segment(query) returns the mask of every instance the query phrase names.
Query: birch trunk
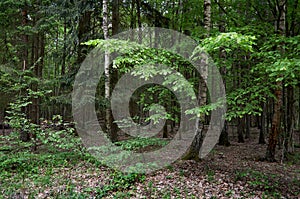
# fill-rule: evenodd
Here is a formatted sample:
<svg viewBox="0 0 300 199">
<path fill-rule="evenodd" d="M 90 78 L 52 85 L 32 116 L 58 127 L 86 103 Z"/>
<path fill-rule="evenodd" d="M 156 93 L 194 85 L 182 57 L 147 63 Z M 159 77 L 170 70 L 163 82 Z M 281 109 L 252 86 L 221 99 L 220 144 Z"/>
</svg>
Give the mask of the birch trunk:
<svg viewBox="0 0 300 199">
<path fill-rule="evenodd" d="M 196 124 L 195 137 L 188 151 L 184 156 L 183 159 L 190 159 L 199 160 L 200 156 L 200 154 L 199 154 L 201 146 L 203 142 L 203 135 L 205 119 L 205 115 L 201 115 L 200 118 L 197 119 Z M 205 55 L 205 57 L 200 61 L 203 63 L 201 67 L 201 74 L 200 74 L 202 78 L 199 80 L 198 95 L 198 102 L 200 107 L 206 105 L 207 99 L 207 84 L 206 86 L 208 75 L 208 60 Z M 207 38 L 209 35 L 211 24 L 211 1 L 209 0 L 204 0 L 204 26 L 207 32 Z"/>
<path fill-rule="evenodd" d="M 108 51 L 105 51 L 104 60 L 104 64 L 105 84 L 105 98 L 108 104 L 107 103 L 105 118 L 106 127 L 107 133 L 112 142 L 116 141 L 117 139 L 117 135 L 115 131 L 112 131 L 112 115 L 110 105 L 111 89 L 110 80 L 111 82 L 110 71 L 110 55 Z M 103 0 L 103 28 L 104 38 L 106 41 L 109 37 L 107 36 L 109 35 L 108 28 L 108 2 L 107 0 Z"/>
</svg>

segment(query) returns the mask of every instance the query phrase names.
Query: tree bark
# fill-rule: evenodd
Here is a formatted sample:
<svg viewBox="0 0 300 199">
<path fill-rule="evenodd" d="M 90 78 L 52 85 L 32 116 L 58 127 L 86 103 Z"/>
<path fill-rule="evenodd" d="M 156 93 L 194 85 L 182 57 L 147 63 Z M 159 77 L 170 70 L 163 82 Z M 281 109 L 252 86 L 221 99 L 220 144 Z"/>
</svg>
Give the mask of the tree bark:
<svg viewBox="0 0 300 199">
<path fill-rule="evenodd" d="M 142 35 L 141 26 L 142 28 L 141 21 L 141 0 L 136 0 L 137 17 L 138 27 L 138 39 L 139 43 L 142 43 Z"/>
<path fill-rule="evenodd" d="M 113 0 L 112 3 L 112 35 L 115 35 L 119 33 L 119 28 L 120 18 L 119 14 L 120 0 Z M 110 93 L 116 84 L 118 80 L 119 74 L 117 69 L 112 69 L 112 71 L 110 73 L 110 81 L 109 79 Z M 111 133 L 115 133 L 118 131 L 118 127 L 116 123 L 114 123 L 114 118 L 111 109 L 109 111 L 110 116 L 106 119 L 109 119 L 106 121 L 111 123 L 109 124 Z M 112 135 L 111 138 L 112 140 L 116 141 L 117 139 L 117 135 Z M 111 70 L 110 66 L 108 70 Z M 111 95 L 111 94 L 112 93 L 108 94 Z M 106 38 L 107 39 L 108 35 Z"/>
<path fill-rule="evenodd" d="M 244 117 L 242 118 L 238 118 L 238 125 L 237 129 L 238 133 L 237 131 L 238 135 L 238 143 L 243 143 L 245 142 L 244 137 L 243 133 L 244 135 L 245 123 L 245 119 Z"/>
<path fill-rule="evenodd" d="M 271 131 L 269 137 L 269 141 L 265 157 L 267 161 L 273 162 L 276 161 L 275 156 L 275 152 L 278 139 L 279 136 L 281 131 L 280 126 L 281 128 L 281 117 L 282 97 L 282 81 L 277 81 L 276 84 L 275 96 L 276 100 L 274 106 L 274 114 L 272 120 L 272 126 Z M 275 25 L 276 31 L 280 33 L 281 35 L 285 35 L 286 15 L 286 1 L 284 0 L 280 0 L 277 5 L 277 10 L 279 14 L 278 20 L 279 19 Z M 278 48 L 282 53 L 283 49 L 282 46 Z"/>
<path fill-rule="evenodd" d="M 294 109 L 294 89 L 292 86 L 288 86 L 287 91 L 287 117 L 287 129 L 285 133 L 286 133 L 284 144 L 285 148 L 285 156 L 294 152 L 294 121 L 295 119 L 294 114 L 295 116 Z"/>
<path fill-rule="evenodd" d="M 66 64 L 67 48 L 66 50 L 67 46 L 67 30 L 66 17 L 64 17 L 64 27 L 63 36 L 64 40 L 63 45 L 63 51 L 62 60 L 61 75 L 64 76 L 65 74 L 66 68 Z"/>
<path fill-rule="evenodd" d="M 105 98 L 107 102 L 106 112 L 105 116 L 106 130 L 108 135 L 112 142 L 118 141 L 117 140 L 117 132 L 113 131 L 112 128 L 112 116 L 110 104 L 111 90 L 111 86 L 110 81 L 111 83 L 110 70 L 110 55 L 108 51 L 105 51 L 104 60 L 104 64 L 105 84 Z M 103 27 L 104 39 L 107 40 L 109 39 L 108 26 L 108 2 L 107 0 L 103 0 Z"/>
<path fill-rule="evenodd" d="M 229 122 L 225 121 L 224 126 L 222 130 L 220 135 L 219 142 L 218 144 L 221 145 L 226 146 L 230 146 L 230 144 L 228 134 L 228 123 Z M 223 10 L 219 8 L 219 14 L 221 21 L 220 19 L 219 26 L 219 31 L 221 32 L 225 32 L 225 27 L 224 14 Z M 223 48 L 220 48 L 220 58 L 225 60 L 226 58 L 226 53 Z M 227 72 L 226 67 L 227 66 L 222 66 L 221 71 L 222 76 L 225 77 Z M 226 80 L 224 77 L 223 82 L 226 90 Z M 223 3 L 223 1 L 220 1 L 219 4 L 222 5 Z"/>
<path fill-rule="evenodd" d="M 204 0 L 204 27 L 207 32 L 207 36 L 208 38 L 209 34 L 211 26 L 211 0 Z"/>
<path fill-rule="evenodd" d="M 267 107 L 266 103 L 263 103 L 263 109 L 262 114 L 260 119 L 261 119 L 259 138 L 259 144 L 263 144 L 267 143 L 265 141 L 265 132 L 266 126 L 265 128 L 266 122 L 265 124 L 266 119 Z"/>
<path fill-rule="evenodd" d="M 114 35 L 118 33 L 119 31 L 119 2 L 120 4 L 119 0 L 113 0 L 112 3 L 112 35 Z"/>
<path fill-rule="evenodd" d="M 80 43 L 87 41 L 88 39 L 88 34 L 90 30 L 91 13 L 93 12 L 89 11 L 86 11 L 81 15 L 79 19 L 78 32 L 78 38 L 79 42 L 78 47 L 77 64 L 81 64 L 84 60 L 86 56 L 87 52 L 86 47 Z"/>
<path fill-rule="evenodd" d="M 282 99 L 281 82 L 277 82 L 277 87 L 278 87 L 275 92 L 276 100 L 274 107 L 274 115 L 273 115 L 271 131 L 269 136 L 269 140 L 266 155 L 266 160 L 272 162 L 276 161 L 275 160 L 275 151 L 278 139 L 278 137 L 280 133 L 280 121 L 281 113 Z"/>
<path fill-rule="evenodd" d="M 184 156 L 183 159 L 190 159 L 199 160 L 199 154 L 200 150 L 203 140 L 204 127 L 205 119 L 205 115 L 201 115 L 197 120 L 195 126 L 196 124 L 196 128 L 195 137 L 188 151 Z M 201 73 L 202 79 L 201 77 L 199 81 L 198 94 L 198 99 L 199 105 L 200 107 L 206 105 L 207 101 L 207 84 L 206 86 L 208 75 L 208 60 L 206 56 L 201 61 L 202 64 L 201 69 Z M 205 0 L 204 3 L 204 15 L 205 21 L 204 28 L 205 26 L 207 32 L 207 36 L 209 36 L 210 29 L 211 25 L 211 5 L 210 0 Z"/>
<path fill-rule="evenodd" d="M 25 32 L 23 35 L 23 42 L 24 46 L 23 51 L 22 70 L 24 71 L 27 70 L 28 60 L 28 48 L 29 38 L 27 34 Z M 28 20 L 28 15 L 27 6 L 26 4 L 22 10 L 22 26 L 27 26 Z M 25 131 L 22 130 L 20 133 L 20 140 L 24 142 L 28 142 L 30 140 L 30 136 L 29 132 Z M 23 112 L 27 112 L 28 108 L 27 106 L 26 108 L 24 108 Z"/>
<path fill-rule="evenodd" d="M 131 2 L 131 6 L 130 17 L 131 15 L 130 20 L 130 28 L 133 29 L 136 27 L 136 23 L 135 25 L 136 21 L 136 18 L 134 12 L 135 4 L 135 0 L 132 0 Z M 135 36 L 131 37 L 134 38 L 134 37 Z"/>
<path fill-rule="evenodd" d="M 246 121 L 246 127 L 245 134 L 245 138 L 248 139 L 250 138 L 250 132 L 251 120 L 251 116 L 250 115 L 246 115 L 246 119 L 245 117 Z"/>
</svg>

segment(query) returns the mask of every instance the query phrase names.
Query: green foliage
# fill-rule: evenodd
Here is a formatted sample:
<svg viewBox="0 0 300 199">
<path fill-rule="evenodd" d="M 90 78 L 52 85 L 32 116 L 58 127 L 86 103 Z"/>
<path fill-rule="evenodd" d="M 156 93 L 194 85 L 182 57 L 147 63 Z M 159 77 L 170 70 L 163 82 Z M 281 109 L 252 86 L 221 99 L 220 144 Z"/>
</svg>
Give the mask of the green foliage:
<svg viewBox="0 0 300 199">
<path fill-rule="evenodd" d="M 251 35 L 245 35 L 234 32 L 230 32 L 226 33 L 220 33 L 217 35 L 203 39 L 198 47 L 194 50 L 192 58 L 195 60 L 203 59 L 203 53 L 207 53 L 213 57 L 207 57 L 208 67 L 214 64 L 221 69 L 226 67 L 226 70 L 232 70 L 237 63 L 246 65 L 250 64 L 244 61 L 249 54 L 254 52 L 254 47 L 256 44 L 256 37 Z M 242 117 L 247 114 L 256 115 L 261 113 L 261 102 L 266 98 L 260 94 L 266 92 L 265 87 L 259 87 L 260 83 L 249 85 L 249 79 L 255 79 L 249 75 L 242 78 L 243 85 L 240 85 L 240 88 L 232 88 L 231 81 L 233 81 L 229 73 L 222 75 L 226 82 L 226 99 L 228 111 L 227 110 L 226 118 L 229 122 L 232 118 Z M 205 106 L 187 111 L 188 114 L 196 114 L 198 117 L 202 114 L 208 115 L 212 111 L 223 105 L 225 99 L 218 99 L 217 102 L 211 103 Z M 223 53 L 223 58 L 219 55 Z M 242 73 L 242 71 L 238 71 L 238 73 Z"/>
<path fill-rule="evenodd" d="M 214 182 L 215 176 L 215 172 L 212 170 L 208 170 L 207 173 L 208 181 L 212 182 L 213 180 Z"/>
<path fill-rule="evenodd" d="M 76 152 L 60 152 L 55 149 L 51 152 L 45 152 L 41 151 L 37 154 L 26 152 L 18 152 L 0 155 L 0 176 L 1 186 L 0 188 L 1 196 L 10 198 L 22 192 L 22 190 L 29 189 L 30 191 L 30 197 L 36 197 L 41 191 L 45 191 L 50 186 L 58 186 L 53 182 L 58 179 L 54 179 L 57 168 L 63 169 L 66 168 L 71 168 L 82 163 L 84 161 L 89 162 L 93 162 L 95 159 L 88 154 Z M 64 198 L 68 197 L 73 198 L 86 198 L 90 196 L 88 191 L 81 193 L 75 192 L 73 183 L 67 178 L 65 183 L 63 179 L 62 178 L 60 181 L 66 185 L 66 189 L 62 192 L 58 192 L 55 190 L 51 191 L 53 196 L 57 196 L 57 198 Z M 33 185 L 41 187 L 37 191 L 30 188 Z M 32 184 L 26 183 L 29 179 Z"/>
<path fill-rule="evenodd" d="M 277 194 L 277 190 L 279 189 L 280 185 L 277 179 L 277 176 L 275 175 L 264 174 L 258 171 L 256 171 L 249 169 L 250 170 L 242 171 L 237 171 L 235 176 L 235 180 L 238 181 L 247 181 L 249 185 L 255 189 L 259 189 L 265 191 L 268 195 Z"/>
<path fill-rule="evenodd" d="M 256 73 L 260 73 L 266 77 L 268 77 L 271 82 L 281 81 L 285 82 L 285 86 L 292 85 L 290 86 L 295 86 L 298 84 L 300 75 L 299 68 L 299 59 L 300 53 L 299 46 L 300 48 L 299 36 L 292 37 L 288 38 L 282 36 L 276 35 L 267 40 L 267 42 L 260 48 L 259 52 L 253 54 L 253 57 L 262 61 L 257 64 L 258 65 L 251 70 Z M 280 47 L 281 51 L 279 49 Z"/>
<path fill-rule="evenodd" d="M 225 102 L 226 102 L 225 99 L 218 99 L 220 100 L 216 100 L 218 101 L 214 103 L 210 103 L 206 105 L 199 107 L 194 108 L 186 111 L 185 113 L 188 114 L 195 115 L 196 117 L 200 117 L 202 115 L 208 115 L 212 112 L 211 111 L 217 110 L 219 108 L 223 107 Z"/>
<path fill-rule="evenodd" d="M 14 102 L 10 102 L 8 111 L 7 112 L 8 116 L 6 117 L 8 120 L 11 127 L 17 132 L 30 134 L 31 138 L 31 143 L 23 143 L 19 141 L 16 141 L 19 145 L 27 148 L 32 146 L 36 146 L 41 143 L 44 144 L 50 144 L 51 146 L 66 150 L 77 149 L 80 143 L 80 139 L 74 136 L 74 128 L 68 127 L 65 129 L 59 131 L 48 128 L 44 128 L 39 125 L 34 123 L 28 116 L 25 111 L 32 103 L 32 99 L 38 99 L 42 101 L 53 91 L 49 90 L 43 90 L 43 88 L 34 92 L 32 89 L 26 88 L 34 82 L 37 83 L 40 81 L 36 78 L 31 76 L 33 74 L 28 70 L 19 73 L 23 77 L 15 82 L 15 85 L 11 86 L 8 91 L 15 93 L 20 93 L 16 98 Z M 54 116 L 53 120 L 57 120 L 57 125 L 64 125 L 61 117 L 57 118 Z"/>
<path fill-rule="evenodd" d="M 142 182 L 143 181 L 145 180 L 145 176 L 142 174 L 132 173 L 128 174 L 124 174 L 120 172 L 116 172 L 111 174 L 112 179 L 112 183 L 115 187 L 116 188 L 120 190 L 124 189 L 128 189 L 131 185 L 137 181 L 137 180 Z"/>
<path fill-rule="evenodd" d="M 228 33 L 221 33 L 216 36 L 207 38 L 201 41 L 200 45 L 195 49 L 192 56 L 194 60 L 201 59 L 203 52 L 208 53 L 211 57 L 218 68 L 225 67 L 228 69 L 232 68 L 235 61 L 240 58 L 254 51 L 253 47 L 256 43 L 255 44 L 256 39 L 255 36 L 245 35 L 240 34 L 235 32 L 230 32 Z M 220 51 L 226 54 L 226 58 L 220 58 Z M 211 62 L 212 60 L 208 60 Z"/>
<path fill-rule="evenodd" d="M 56 153 L 49 153 L 35 154 L 27 152 L 21 152 L 6 154 L 0 157 L 1 161 L 0 165 L 1 171 L 7 174 L 10 172 L 17 172 L 20 174 L 32 175 L 30 174 L 35 173 L 38 168 L 45 167 L 55 167 L 62 166 L 68 164 L 75 164 L 82 160 L 88 160 L 87 156 L 82 153 L 74 152 L 60 152 L 56 151 Z"/>
<path fill-rule="evenodd" d="M 94 46 L 101 51 L 109 51 L 110 53 L 117 52 L 121 54 L 114 61 L 112 67 L 117 69 L 121 74 L 129 72 L 136 77 L 146 81 L 158 75 L 165 77 L 165 79 L 161 86 L 153 85 L 145 89 L 136 96 L 140 99 L 135 102 L 143 106 L 143 111 L 148 111 L 155 110 L 156 113 L 147 118 L 146 121 L 152 120 L 152 121 L 156 122 L 160 119 L 166 119 L 175 121 L 179 121 L 177 116 L 180 112 L 178 106 L 173 106 L 172 102 L 177 101 L 172 99 L 173 91 L 178 92 L 185 96 L 191 97 L 193 100 L 195 97 L 194 93 L 197 89 L 196 88 L 199 79 L 186 78 L 181 74 L 192 74 L 194 70 L 191 64 L 180 56 L 166 50 L 151 48 L 132 42 L 114 39 L 106 40 L 91 40 L 84 43 L 85 45 Z M 157 103 L 166 108 L 167 113 L 159 110 L 153 101 L 153 99 L 157 99 Z M 126 121 L 122 121 L 124 125 L 130 125 Z M 164 88 L 168 86 L 170 89 Z"/>
<path fill-rule="evenodd" d="M 300 163 L 300 153 L 294 153 L 292 154 L 287 154 L 287 156 L 286 156 L 288 164 L 293 165 L 299 165 Z M 299 186 L 300 184 L 300 179 L 299 181 Z M 296 145 L 295 147 L 297 147 Z"/>
<path fill-rule="evenodd" d="M 95 40 L 90 40 L 82 44 L 89 46 L 95 46 L 102 51 L 109 51 L 110 53 L 117 52 L 123 54 L 128 53 L 132 53 L 143 48 L 143 46 L 135 42 L 125 41 L 126 40 L 111 39 L 107 40 L 97 39 Z"/>
<path fill-rule="evenodd" d="M 134 139 L 117 142 L 115 144 L 122 147 L 122 149 L 127 150 L 137 150 L 150 146 L 155 146 L 162 147 L 168 144 L 168 141 L 166 140 L 161 139 L 157 138 L 136 138 Z"/>
</svg>

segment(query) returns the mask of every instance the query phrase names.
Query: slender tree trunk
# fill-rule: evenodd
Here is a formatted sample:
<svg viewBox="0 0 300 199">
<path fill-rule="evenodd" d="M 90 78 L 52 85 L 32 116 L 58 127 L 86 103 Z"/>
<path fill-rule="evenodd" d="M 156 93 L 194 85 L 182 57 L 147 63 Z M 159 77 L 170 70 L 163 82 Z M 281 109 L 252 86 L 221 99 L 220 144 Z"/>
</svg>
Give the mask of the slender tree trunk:
<svg viewBox="0 0 300 199">
<path fill-rule="evenodd" d="M 81 64 L 84 60 L 86 56 L 87 52 L 86 48 L 83 44 L 82 46 L 82 42 L 84 42 L 88 40 L 88 34 L 90 30 L 91 13 L 93 13 L 90 11 L 86 11 L 79 17 L 78 34 L 78 41 L 79 39 L 78 49 L 77 54 L 78 52 L 77 59 L 77 64 Z"/>
<path fill-rule="evenodd" d="M 63 52 L 62 57 L 61 72 L 60 74 L 62 77 L 65 76 L 66 70 L 66 66 L 67 50 L 67 24 L 66 17 L 64 17 L 63 20 L 64 20 L 63 29 L 63 39 L 64 37 L 63 44 Z M 66 104 L 61 104 L 62 115 L 64 119 L 65 118 L 67 117 L 65 113 L 68 105 Z M 61 82 L 59 86 L 61 88 L 63 87 L 64 83 L 65 82 Z M 65 89 L 61 89 L 62 92 L 59 94 L 63 94 L 63 90 Z"/>
<path fill-rule="evenodd" d="M 248 139 L 250 138 L 250 134 L 251 132 L 250 133 L 251 127 L 251 120 L 252 118 L 250 114 L 247 114 L 246 117 L 246 129 L 245 138 Z M 247 68 L 247 69 L 246 73 L 250 73 L 251 69 L 251 65 L 248 61 Z M 247 55 L 245 55 L 245 60 L 250 60 L 250 55 L 251 57 L 250 53 Z M 250 98 L 250 95 L 249 94 L 246 96 Z M 246 12 L 246 15 L 248 15 L 247 13 L 249 12 Z M 249 84 L 249 82 L 246 83 Z"/>
<path fill-rule="evenodd" d="M 107 103 L 105 118 L 106 128 L 108 135 L 110 138 L 112 142 L 118 141 L 117 140 L 117 132 L 114 130 L 112 130 L 112 114 L 110 105 L 111 89 L 111 85 L 110 66 L 110 55 L 108 51 L 106 51 L 104 57 L 104 64 L 105 84 L 105 98 L 108 104 Z M 109 39 L 108 26 L 108 2 L 107 0 L 103 0 L 103 28 L 104 38 L 105 40 Z"/>
<path fill-rule="evenodd" d="M 287 117 L 287 126 L 285 143 L 284 142 L 285 150 L 285 155 L 288 153 L 293 153 L 294 151 L 294 121 L 295 119 L 294 114 L 295 116 L 294 109 L 294 88 L 291 86 L 290 85 L 287 89 Z"/>
<path fill-rule="evenodd" d="M 238 143 L 243 143 L 245 142 L 243 134 L 244 134 L 245 124 L 245 119 L 244 117 L 242 118 L 238 118 L 238 125 L 237 129 L 238 133 Z"/>
<path fill-rule="evenodd" d="M 139 43 L 142 43 L 142 33 L 141 26 L 142 28 L 141 19 L 141 0 L 136 0 L 137 15 L 138 29 L 138 39 Z"/>
<path fill-rule="evenodd" d="M 271 110 L 271 99 L 269 99 L 271 98 L 267 99 L 266 104 L 266 123 L 267 121 L 266 126 L 266 133 L 269 134 L 270 130 L 269 128 L 271 123 L 271 113 L 272 115 Z"/>
<path fill-rule="evenodd" d="M 240 117 L 236 120 L 238 120 L 237 132 L 238 136 L 238 143 L 243 143 L 245 142 L 244 138 L 245 122 L 245 118 L 244 115 L 241 119 Z M 242 73 L 241 75 L 242 71 L 241 68 L 242 68 L 240 63 L 238 63 L 237 80 L 238 87 L 241 86 L 241 79 Z"/>
<path fill-rule="evenodd" d="M 131 14 L 130 21 L 130 28 L 133 29 L 136 27 L 136 23 L 135 25 L 136 21 L 136 17 L 134 12 L 135 4 L 135 0 L 132 0 L 131 3 L 131 7 L 130 16 Z"/>
<path fill-rule="evenodd" d="M 110 99 L 110 82 L 109 65 L 110 59 L 108 50 L 107 52 L 106 50 L 105 55 L 104 69 L 105 79 L 105 97 L 107 101 L 108 103 Z M 108 38 L 108 4 L 107 0 L 103 0 L 103 27 L 104 39 L 107 40 Z M 110 134 L 110 114 L 109 105 L 106 109 L 106 126 L 108 134 Z"/>
<path fill-rule="evenodd" d="M 267 143 L 265 141 L 265 123 L 266 119 L 267 107 L 266 103 L 263 103 L 263 109 L 261 117 L 260 131 L 259 138 L 259 144 L 263 144 Z"/>
<path fill-rule="evenodd" d="M 23 35 L 23 42 L 24 46 L 23 51 L 22 70 L 24 71 L 27 70 L 28 60 L 28 48 L 29 38 L 27 34 L 25 32 Z M 28 20 L 28 15 L 27 6 L 26 4 L 22 10 L 22 26 L 27 26 Z M 20 133 L 20 140 L 22 140 L 23 142 L 27 142 L 31 139 L 30 138 L 29 132 L 22 130 Z M 23 112 L 27 112 L 28 111 L 28 107 L 24 108 Z"/>
<path fill-rule="evenodd" d="M 250 129 L 251 123 L 250 125 L 251 121 L 251 116 L 250 115 L 246 115 L 246 119 L 245 117 L 246 121 L 246 125 L 245 138 L 248 139 L 250 138 Z"/>
<path fill-rule="evenodd" d="M 199 154 L 200 150 L 203 140 L 203 133 L 204 129 L 205 115 L 201 115 L 197 120 L 195 126 L 196 124 L 196 128 L 195 137 L 190 147 L 188 152 L 184 155 L 183 159 L 190 159 L 199 160 Z M 206 105 L 207 99 L 207 84 L 206 86 L 208 75 L 208 60 L 206 56 L 205 56 L 201 68 L 201 74 L 200 74 L 202 77 L 199 82 L 198 93 L 198 101 L 200 106 L 202 106 Z M 205 26 L 207 32 L 207 36 L 209 36 L 210 29 L 211 25 L 211 5 L 210 0 L 205 0 L 204 3 L 204 17 L 205 21 L 204 28 Z"/>
<path fill-rule="evenodd" d="M 23 53 L 23 58 L 22 69 L 25 70 L 27 69 L 28 59 L 28 48 L 29 38 L 27 34 L 24 34 L 23 37 L 24 48 Z M 22 11 L 22 26 L 27 26 L 28 20 L 27 15 L 28 17 L 27 8 L 24 8 Z"/>
<path fill-rule="evenodd" d="M 229 122 L 225 121 L 224 126 L 221 132 L 219 140 L 219 145 L 227 146 L 231 146 L 230 145 L 228 134 L 228 123 Z M 224 13 L 219 6 L 219 14 L 221 21 L 220 19 L 219 26 L 219 31 L 221 32 L 225 32 L 225 28 Z M 225 88 L 226 90 L 226 79 L 225 79 L 227 71 L 226 68 L 226 66 L 222 66 L 221 71 L 222 75 L 224 78 L 223 80 Z M 220 58 L 225 60 L 226 58 L 226 53 L 222 47 L 220 50 Z M 223 0 L 222 0 L 218 3 L 221 5 L 223 5 Z"/>
<path fill-rule="evenodd" d="M 166 123 L 163 128 L 163 138 L 168 138 L 168 124 L 166 120 Z"/>
<path fill-rule="evenodd" d="M 281 131 L 281 118 L 282 98 L 282 81 L 277 81 L 276 83 L 276 87 L 275 94 L 276 100 L 274 106 L 274 114 L 272 120 L 272 126 L 271 131 L 269 137 L 269 141 L 265 157 L 267 161 L 274 162 L 275 160 L 275 152 L 278 139 L 279 136 Z M 277 6 L 277 10 L 279 14 L 279 20 L 276 25 L 276 29 L 280 34 L 285 35 L 286 5 L 286 1 L 284 0 L 280 0 Z M 279 51 L 283 51 L 283 47 L 280 47 Z"/>
<path fill-rule="evenodd" d="M 112 3 L 112 35 L 115 35 L 119 33 L 119 27 L 120 19 L 119 14 L 120 0 L 113 0 Z M 115 134 L 116 135 L 111 135 L 112 140 L 116 141 L 117 139 L 117 137 L 116 132 L 118 131 L 118 127 L 116 123 L 113 122 L 114 120 L 111 109 L 110 110 L 110 118 L 107 118 L 110 123 L 109 125 L 110 127 L 111 134 Z M 110 93 L 112 89 L 113 89 L 117 82 L 119 77 L 119 74 L 117 69 L 112 69 L 111 73 L 110 74 L 110 84 L 109 82 L 110 88 Z M 108 69 L 111 70 L 111 68 Z M 112 93 L 108 94 L 111 95 L 111 94 Z"/>
<path fill-rule="evenodd" d="M 211 26 L 211 0 L 204 0 L 204 27 L 207 32 L 207 36 L 208 38 L 209 34 Z"/>
<path fill-rule="evenodd" d="M 225 120 L 223 129 L 222 129 L 219 139 L 219 143 L 217 144 L 224 146 L 230 146 L 230 144 L 228 134 L 228 122 Z M 226 67 L 227 66 L 223 66 L 221 69 L 222 74 L 225 78 L 227 72 Z M 221 49 L 220 53 L 220 57 L 224 59 L 226 59 L 226 55 L 225 51 Z M 224 77 L 223 82 L 226 90 L 226 81 Z"/>
<path fill-rule="evenodd" d="M 298 6 L 299 2 L 298 0 L 294 0 L 294 3 L 292 12 L 291 17 L 291 21 L 290 28 L 288 32 L 289 32 L 289 35 L 294 36 L 295 36 L 296 19 L 296 13 Z"/>
<path fill-rule="evenodd" d="M 114 35 L 118 33 L 119 31 L 119 2 L 120 4 L 119 0 L 113 0 L 112 3 L 112 35 Z"/>
<path fill-rule="evenodd" d="M 228 134 L 228 123 L 229 122 L 225 121 L 224 126 L 222 130 L 220 135 L 219 142 L 218 144 L 221 145 L 226 146 L 230 146 L 230 144 Z M 227 72 L 226 67 L 227 66 L 222 66 L 221 70 L 221 74 L 222 74 L 224 78 L 223 81 L 225 88 L 226 90 L 226 81 L 225 77 Z M 225 60 L 226 58 L 226 53 L 222 47 L 220 50 L 220 58 Z M 223 26 L 222 29 L 223 31 Z"/>
<path fill-rule="evenodd" d="M 66 47 L 67 41 L 66 42 L 67 38 L 67 30 L 66 17 L 64 17 L 64 24 L 63 39 L 64 37 L 63 46 L 63 52 L 62 59 L 61 74 L 63 77 L 65 74 L 66 66 L 66 62 L 67 46 Z"/>
</svg>

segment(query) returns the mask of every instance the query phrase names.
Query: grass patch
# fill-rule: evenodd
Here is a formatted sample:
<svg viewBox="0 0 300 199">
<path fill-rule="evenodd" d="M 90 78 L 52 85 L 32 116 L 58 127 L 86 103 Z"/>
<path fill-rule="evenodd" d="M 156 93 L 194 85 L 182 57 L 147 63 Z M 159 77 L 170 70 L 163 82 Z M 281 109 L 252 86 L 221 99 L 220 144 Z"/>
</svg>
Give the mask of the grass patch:
<svg viewBox="0 0 300 199">
<path fill-rule="evenodd" d="M 139 152 L 155 150 L 156 149 L 166 146 L 169 142 L 168 140 L 157 138 L 135 138 L 133 139 L 116 142 L 115 145 L 120 146 L 121 146 L 123 150 L 135 151 Z"/>
<path fill-rule="evenodd" d="M 278 182 L 278 178 L 277 176 L 273 174 L 274 175 L 265 174 L 258 171 L 253 170 L 249 169 L 249 170 L 240 171 L 236 171 L 235 176 L 235 181 L 245 181 L 254 189 L 261 190 L 265 192 L 263 193 L 269 196 L 278 196 L 278 194 L 281 195 L 276 191 L 278 191 L 280 187 L 280 183 Z"/>
<path fill-rule="evenodd" d="M 47 191 L 48 195 L 55 198 L 89 198 L 92 196 L 96 198 L 101 198 L 117 191 L 117 198 L 125 198 L 126 194 L 119 194 L 125 190 L 126 190 L 133 186 L 135 182 L 145 180 L 145 175 L 132 173 L 130 174 L 124 174 L 120 172 L 114 171 L 108 173 L 110 181 L 101 187 L 86 187 L 78 182 L 74 184 L 72 180 L 76 180 L 76 176 L 70 176 L 71 180 L 67 176 L 72 174 L 72 168 L 82 164 L 90 163 L 96 169 L 100 164 L 95 158 L 88 154 L 82 153 L 69 152 L 45 153 L 35 154 L 27 152 L 20 152 L 20 153 L 0 155 L 0 193 L 3 198 L 14 198 L 18 196 L 26 195 L 32 198 L 36 197 L 39 193 Z M 77 185 L 83 186 L 80 193 L 75 189 Z M 86 173 L 82 173 L 84 176 Z M 57 187 L 54 190 L 53 187 Z"/>
<path fill-rule="evenodd" d="M 295 153 L 291 154 L 287 154 L 287 158 L 289 166 L 290 165 L 295 165 L 300 164 L 300 153 Z"/>
</svg>

